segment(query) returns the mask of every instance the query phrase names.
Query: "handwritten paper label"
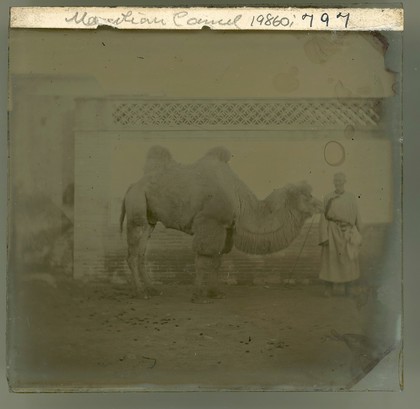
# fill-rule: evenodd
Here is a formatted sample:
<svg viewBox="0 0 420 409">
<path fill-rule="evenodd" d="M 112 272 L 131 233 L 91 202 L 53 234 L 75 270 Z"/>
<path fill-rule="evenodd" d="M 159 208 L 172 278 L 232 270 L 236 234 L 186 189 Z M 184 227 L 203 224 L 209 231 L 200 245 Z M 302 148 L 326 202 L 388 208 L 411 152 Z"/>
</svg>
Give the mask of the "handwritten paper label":
<svg viewBox="0 0 420 409">
<path fill-rule="evenodd" d="M 124 7 L 108 8 L 100 8 L 94 7 L 86 8 L 70 7 L 66 8 L 54 7 L 13 7 L 11 11 L 11 17 L 10 24 L 11 28 L 56 28 L 79 29 L 95 29 L 100 26 L 106 26 L 123 29 L 138 29 L 197 30 L 206 27 L 216 30 L 295 30 L 360 31 L 403 31 L 403 10 L 394 8 L 251 8 L 247 7 L 239 8 L 128 8 Z"/>
</svg>

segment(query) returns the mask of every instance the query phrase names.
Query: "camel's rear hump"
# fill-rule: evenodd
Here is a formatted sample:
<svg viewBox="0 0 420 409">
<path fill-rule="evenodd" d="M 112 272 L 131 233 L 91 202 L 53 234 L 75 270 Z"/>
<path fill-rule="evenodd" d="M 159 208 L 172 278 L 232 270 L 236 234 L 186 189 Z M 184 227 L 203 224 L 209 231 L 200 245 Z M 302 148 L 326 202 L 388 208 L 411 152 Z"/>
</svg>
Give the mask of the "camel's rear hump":
<svg viewBox="0 0 420 409">
<path fill-rule="evenodd" d="M 229 162 L 232 156 L 231 152 L 227 149 L 225 147 L 219 146 L 209 150 L 205 155 L 204 158 L 210 158 L 218 160 L 225 163 Z"/>
<path fill-rule="evenodd" d="M 157 145 L 150 148 L 147 154 L 146 161 L 144 168 L 144 172 L 147 173 L 162 169 L 163 169 L 174 163 L 175 163 L 170 152 L 167 148 Z"/>
</svg>

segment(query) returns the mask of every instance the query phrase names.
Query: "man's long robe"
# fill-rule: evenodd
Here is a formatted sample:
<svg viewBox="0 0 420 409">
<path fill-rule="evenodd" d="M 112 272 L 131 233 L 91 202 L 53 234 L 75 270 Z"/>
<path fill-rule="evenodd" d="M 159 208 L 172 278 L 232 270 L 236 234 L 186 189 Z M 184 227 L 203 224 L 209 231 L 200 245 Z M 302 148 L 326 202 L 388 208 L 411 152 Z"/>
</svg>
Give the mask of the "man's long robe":
<svg viewBox="0 0 420 409">
<path fill-rule="evenodd" d="M 320 244 L 328 243 L 322 246 L 321 267 L 319 278 L 326 281 L 336 283 L 344 283 L 353 281 L 359 278 L 360 274 L 358 251 L 361 241 L 360 231 L 361 221 L 357 205 L 355 196 L 348 192 L 340 193 L 332 192 L 325 197 L 324 202 L 324 214 L 321 215 L 320 226 Z"/>
</svg>

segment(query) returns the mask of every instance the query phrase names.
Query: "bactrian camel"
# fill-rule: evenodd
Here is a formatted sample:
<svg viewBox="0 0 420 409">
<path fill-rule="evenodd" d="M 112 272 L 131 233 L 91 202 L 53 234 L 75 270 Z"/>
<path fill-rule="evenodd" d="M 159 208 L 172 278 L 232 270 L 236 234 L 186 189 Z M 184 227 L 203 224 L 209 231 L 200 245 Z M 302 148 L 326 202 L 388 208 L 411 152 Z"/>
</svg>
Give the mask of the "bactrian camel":
<svg viewBox="0 0 420 409">
<path fill-rule="evenodd" d="M 154 145 L 148 152 L 142 179 L 129 187 L 123 201 L 120 222 L 122 232 L 124 219 L 127 214 L 128 264 L 133 276 L 137 293 L 146 298 L 159 293 L 154 287 L 145 270 L 145 255 L 148 241 L 157 222 L 161 222 L 166 227 L 184 232 L 193 236 L 193 250 L 195 254 L 195 287 L 192 302 L 208 302 L 210 298 L 219 298 L 223 296 L 218 287 L 218 274 L 221 263 L 222 255 L 230 252 L 233 246 L 246 253 L 257 254 L 266 254 L 276 252 L 286 247 L 297 237 L 306 219 L 322 210 L 322 203 L 311 195 L 311 187 L 305 182 L 295 185 L 289 185 L 275 190 L 263 200 L 259 200 L 231 169 L 228 163 L 232 154 L 224 147 L 213 148 L 203 157 L 194 163 L 186 165 L 177 163 L 166 148 Z"/>
</svg>

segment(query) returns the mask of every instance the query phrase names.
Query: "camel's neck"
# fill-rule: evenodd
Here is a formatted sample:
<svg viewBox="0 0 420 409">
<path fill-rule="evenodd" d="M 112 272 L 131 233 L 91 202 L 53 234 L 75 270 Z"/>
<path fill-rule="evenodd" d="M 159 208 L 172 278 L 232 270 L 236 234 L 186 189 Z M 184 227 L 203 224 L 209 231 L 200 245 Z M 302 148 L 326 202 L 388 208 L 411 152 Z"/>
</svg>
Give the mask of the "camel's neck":
<svg viewBox="0 0 420 409">
<path fill-rule="evenodd" d="M 264 200 L 260 201 L 250 192 L 244 195 L 240 199 L 240 211 L 235 224 L 235 246 L 240 250 L 252 254 L 264 254 L 276 252 L 288 246 L 298 235 L 305 221 L 306 217 L 293 206 L 288 199 L 287 190 L 276 195 L 274 202 L 270 196 Z"/>
</svg>

